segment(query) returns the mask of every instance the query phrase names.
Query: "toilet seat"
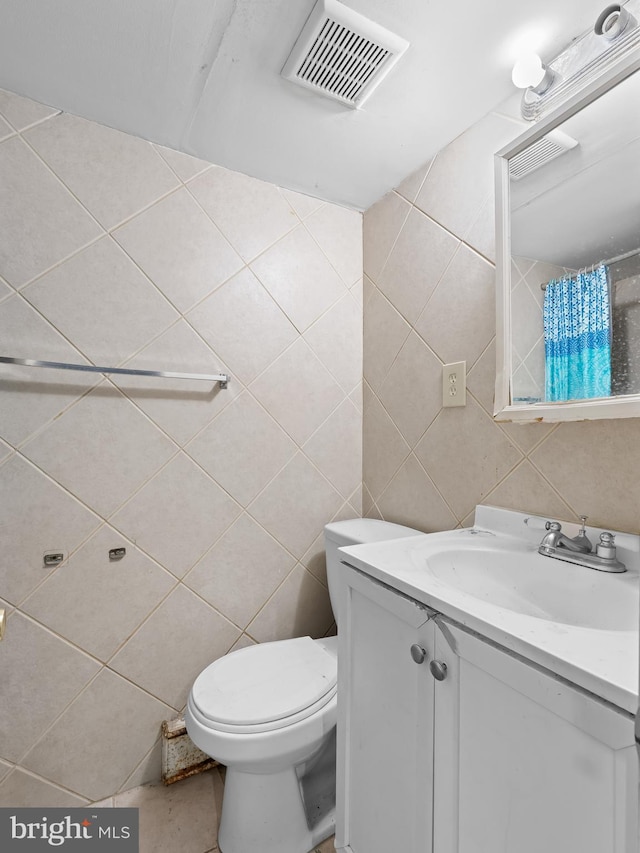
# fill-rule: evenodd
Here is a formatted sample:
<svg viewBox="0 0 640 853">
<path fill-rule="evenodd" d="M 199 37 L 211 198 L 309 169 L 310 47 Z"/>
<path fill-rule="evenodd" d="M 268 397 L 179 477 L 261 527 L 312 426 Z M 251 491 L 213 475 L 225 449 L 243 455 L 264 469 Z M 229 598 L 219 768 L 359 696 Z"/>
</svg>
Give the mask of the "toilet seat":
<svg viewBox="0 0 640 853">
<path fill-rule="evenodd" d="M 191 710 L 202 725 L 213 730 L 243 734 L 266 732 L 283 728 L 310 717 L 332 700 L 336 693 L 337 669 L 336 658 L 309 636 L 290 640 L 271 642 L 242 649 L 219 659 L 207 667 L 196 680 L 191 691 L 190 704 Z"/>
</svg>

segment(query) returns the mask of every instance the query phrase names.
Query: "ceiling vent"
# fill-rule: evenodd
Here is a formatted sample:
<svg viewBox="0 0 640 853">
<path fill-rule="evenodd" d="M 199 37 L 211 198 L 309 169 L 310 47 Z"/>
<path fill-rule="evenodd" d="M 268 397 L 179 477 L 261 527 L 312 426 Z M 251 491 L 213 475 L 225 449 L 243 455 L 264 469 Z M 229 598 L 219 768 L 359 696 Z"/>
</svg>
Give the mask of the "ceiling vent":
<svg viewBox="0 0 640 853">
<path fill-rule="evenodd" d="M 561 131 L 555 130 L 550 132 L 543 137 L 509 160 L 509 172 L 511 180 L 519 180 L 541 168 L 559 156 L 574 148 L 578 145 L 578 141 Z"/>
<path fill-rule="evenodd" d="M 281 74 L 287 79 L 355 109 L 361 107 L 409 46 L 408 42 L 335 0 L 318 0 L 297 40 Z"/>
</svg>

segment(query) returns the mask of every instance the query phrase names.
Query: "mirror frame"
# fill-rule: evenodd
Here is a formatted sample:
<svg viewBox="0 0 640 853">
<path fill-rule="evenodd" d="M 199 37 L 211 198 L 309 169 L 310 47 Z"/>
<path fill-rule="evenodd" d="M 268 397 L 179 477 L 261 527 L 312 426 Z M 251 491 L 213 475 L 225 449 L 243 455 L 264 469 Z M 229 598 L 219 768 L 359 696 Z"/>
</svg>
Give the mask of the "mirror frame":
<svg viewBox="0 0 640 853">
<path fill-rule="evenodd" d="M 626 395 L 571 401 L 534 403 L 525 405 L 511 405 L 512 352 L 511 341 L 511 238 L 509 160 L 628 77 L 640 69 L 640 45 L 575 94 L 571 96 L 494 155 L 496 214 L 496 378 L 494 404 L 494 419 L 500 421 L 523 422 L 551 422 L 614 418 L 640 417 L 640 394 Z"/>
</svg>

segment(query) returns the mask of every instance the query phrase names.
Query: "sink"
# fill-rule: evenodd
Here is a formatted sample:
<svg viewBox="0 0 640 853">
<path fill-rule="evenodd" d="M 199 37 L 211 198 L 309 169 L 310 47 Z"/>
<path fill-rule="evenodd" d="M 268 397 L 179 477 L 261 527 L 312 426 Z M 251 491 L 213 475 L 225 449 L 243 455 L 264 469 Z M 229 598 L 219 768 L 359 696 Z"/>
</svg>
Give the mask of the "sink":
<svg viewBox="0 0 640 853">
<path fill-rule="evenodd" d="M 537 553 L 537 546 L 509 536 L 466 530 L 431 537 L 411 550 L 412 570 L 425 570 L 438 582 L 487 604 L 523 615 L 566 625 L 605 631 L 637 631 L 638 619 L 637 576 L 612 575 L 545 557 Z"/>
</svg>

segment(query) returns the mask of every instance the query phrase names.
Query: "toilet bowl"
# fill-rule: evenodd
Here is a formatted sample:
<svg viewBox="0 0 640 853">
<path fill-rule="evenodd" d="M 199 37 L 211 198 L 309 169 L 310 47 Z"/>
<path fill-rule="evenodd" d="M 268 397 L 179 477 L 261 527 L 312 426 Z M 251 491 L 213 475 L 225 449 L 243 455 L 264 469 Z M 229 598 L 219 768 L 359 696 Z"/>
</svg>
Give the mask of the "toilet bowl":
<svg viewBox="0 0 640 853">
<path fill-rule="evenodd" d="M 335 753 L 337 637 L 317 641 L 304 637 L 291 640 L 273 642 L 239 650 L 213 663 L 198 676 L 191 691 L 185 716 L 190 737 L 197 746 L 226 766 L 224 801 L 217 842 L 223 853 L 251 853 L 255 850 L 269 853 L 305 853 L 333 832 L 335 817 Z M 305 769 L 324 762 L 324 787 L 316 772 L 311 786 L 305 786 Z"/>
<path fill-rule="evenodd" d="M 337 715 L 337 637 L 318 639 L 301 637 L 243 648 L 214 661 L 195 679 L 184 716 L 189 736 L 200 749 L 226 766 L 223 804 L 218 833 L 220 853 L 306 853 L 335 831 L 335 731 Z M 373 519 L 356 519 L 326 525 L 325 534 L 328 582 L 334 613 L 338 621 L 341 585 L 338 547 L 417 534 L 415 530 Z"/>
</svg>

